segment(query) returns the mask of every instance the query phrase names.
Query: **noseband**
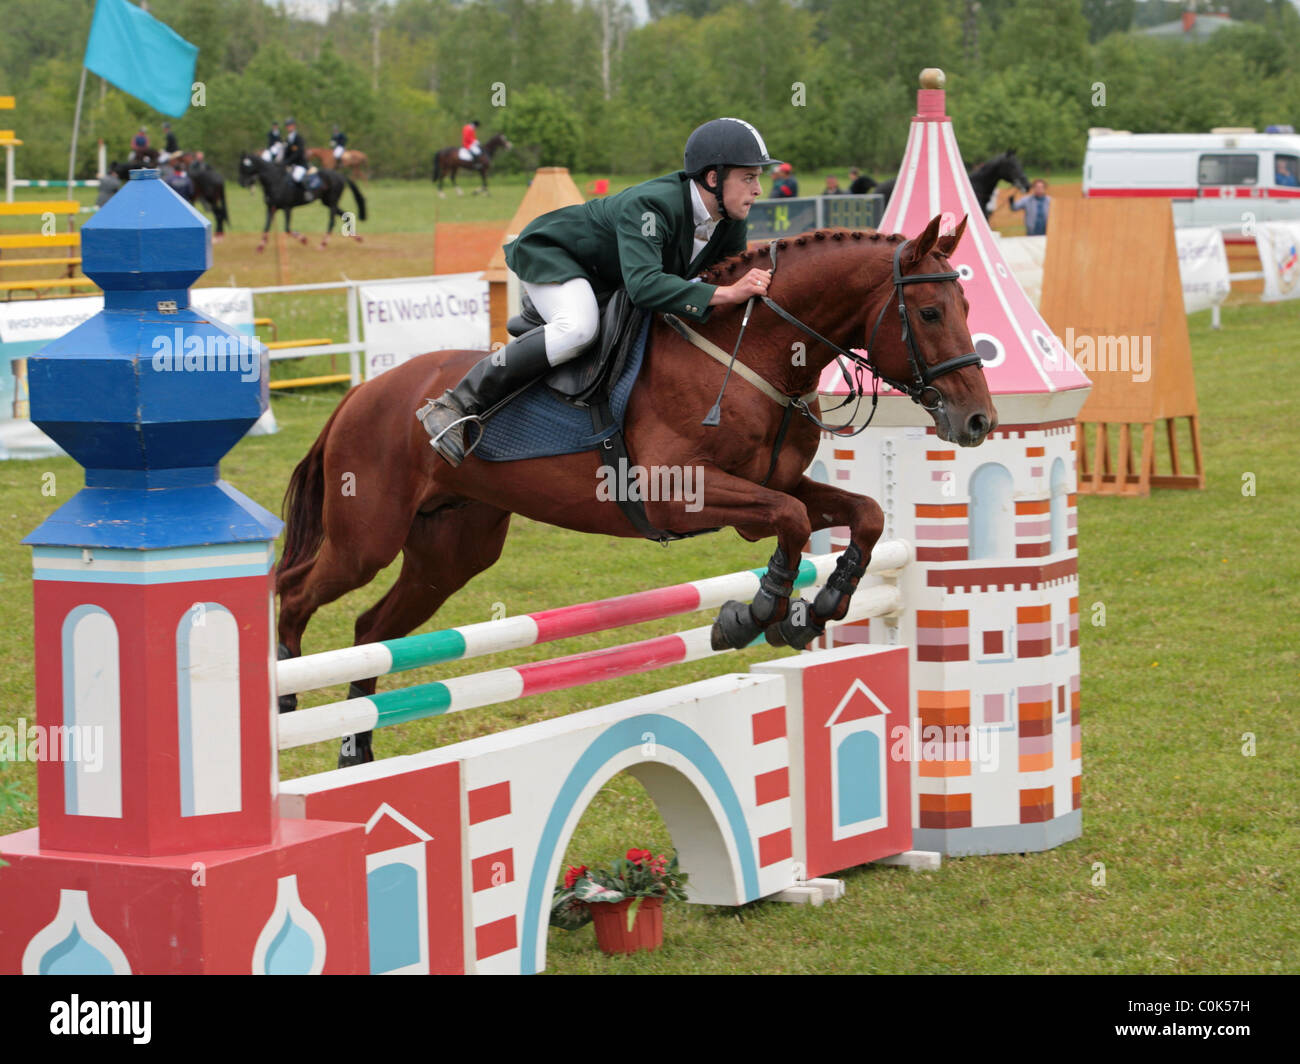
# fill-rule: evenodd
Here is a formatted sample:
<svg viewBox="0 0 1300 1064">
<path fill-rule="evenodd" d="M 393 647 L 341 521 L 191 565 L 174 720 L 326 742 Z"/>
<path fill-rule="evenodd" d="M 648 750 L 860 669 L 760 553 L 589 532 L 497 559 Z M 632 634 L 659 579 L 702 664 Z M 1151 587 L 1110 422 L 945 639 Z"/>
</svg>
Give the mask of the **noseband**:
<svg viewBox="0 0 1300 1064">
<path fill-rule="evenodd" d="M 904 392 L 925 409 L 930 410 L 936 409 L 943 397 L 933 386 L 933 381 L 942 375 L 982 362 L 981 357 L 974 351 L 950 358 L 936 365 L 928 365 L 921 358 L 915 342 L 905 301 L 905 286 L 917 283 L 955 281 L 961 276 L 955 271 L 928 274 L 902 275 L 900 267 L 901 252 L 911 241 L 905 241 L 896 248 L 893 258 L 893 277 L 902 337 L 907 349 L 912 372 L 912 382 L 902 382 L 889 377 L 872 364 L 871 354 L 875 338 L 889 304 L 885 302 L 878 315 L 867 343 L 868 360 L 867 366 L 875 376 L 897 390 Z M 933 391 L 937 400 L 929 406 L 922 400 L 927 391 Z"/>
</svg>

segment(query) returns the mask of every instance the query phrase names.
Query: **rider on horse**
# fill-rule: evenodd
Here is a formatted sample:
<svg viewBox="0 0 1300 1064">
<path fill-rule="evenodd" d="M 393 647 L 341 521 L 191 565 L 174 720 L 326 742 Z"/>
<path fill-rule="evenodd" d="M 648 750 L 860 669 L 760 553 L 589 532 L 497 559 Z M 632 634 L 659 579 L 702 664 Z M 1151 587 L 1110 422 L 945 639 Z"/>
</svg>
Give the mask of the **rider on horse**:
<svg viewBox="0 0 1300 1064">
<path fill-rule="evenodd" d="M 475 119 L 465 125 L 462 130 L 462 148 L 469 157 L 468 161 L 477 167 L 482 154 L 482 147 L 479 141 L 477 131 L 480 124 L 479 120 Z"/>
<path fill-rule="evenodd" d="M 302 136 L 298 131 L 294 117 L 290 117 L 285 122 L 286 136 L 284 146 L 283 161 L 295 183 L 303 186 L 307 199 L 311 200 L 320 187 L 320 177 L 313 168 L 310 179 L 304 184 L 304 177 L 308 174 L 306 153 Z"/>
<path fill-rule="evenodd" d="M 278 121 L 273 121 L 267 136 L 267 146 L 262 156 L 265 161 L 278 163 L 283 152 L 283 138 Z"/>
<path fill-rule="evenodd" d="M 142 161 L 145 153 L 149 147 L 149 140 L 146 127 L 141 126 L 131 142 L 131 150 L 129 154 L 128 161 Z"/>
<path fill-rule="evenodd" d="M 159 164 L 163 163 L 167 161 L 179 151 L 177 138 L 169 123 L 163 122 L 163 128 L 165 135 L 163 150 L 159 155 Z"/>
<path fill-rule="evenodd" d="M 333 127 L 333 132 L 331 138 L 331 142 L 333 146 L 333 156 L 337 163 L 341 161 L 346 148 L 347 138 L 346 134 L 342 132 L 337 122 Z"/>
<path fill-rule="evenodd" d="M 686 280 L 721 260 L 747 249 L 747 214 L 760 192 L 761 168 L 774 164 L 758 131 L 742 119 L 724 118 L 707 122 L 692 133 L 685 147 L 683 170 L 636 185 L 615 195 L 554 211 L 533 220 L 506 249 L 506 259 L 545 324 L 511 341 L 504 349 L 477 362 L 455 388 L 417 413 L 432 438 L 431 445 L 453 466 L 459 465 L 467 452 L 463 426 L 508 395 L 580 353 L 598 333 L 598 297 L 625 286 L 634 305 L 696 321 L 707 320 L 712 306 L 739 303 L 765 292 L 771 275 L 768 270 L 753 268 L 732 285 L 720 286 Z"/>
</svg>

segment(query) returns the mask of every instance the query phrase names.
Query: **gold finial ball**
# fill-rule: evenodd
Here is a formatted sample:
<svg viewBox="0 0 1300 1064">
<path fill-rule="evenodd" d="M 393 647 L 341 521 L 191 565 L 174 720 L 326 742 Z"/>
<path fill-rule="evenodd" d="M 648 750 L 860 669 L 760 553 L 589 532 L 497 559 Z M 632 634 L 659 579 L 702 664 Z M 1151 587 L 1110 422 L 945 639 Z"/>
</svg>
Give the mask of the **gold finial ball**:
<svg viewBox="0 0 1300 1064">
<path fill-rule="evenodd" d="M 926 68 L 921 73 L 919 79 L 921 88 L 935 90 L 945 88 L 946 77 L 943 71 L 938 68 Z"/>
</svg>

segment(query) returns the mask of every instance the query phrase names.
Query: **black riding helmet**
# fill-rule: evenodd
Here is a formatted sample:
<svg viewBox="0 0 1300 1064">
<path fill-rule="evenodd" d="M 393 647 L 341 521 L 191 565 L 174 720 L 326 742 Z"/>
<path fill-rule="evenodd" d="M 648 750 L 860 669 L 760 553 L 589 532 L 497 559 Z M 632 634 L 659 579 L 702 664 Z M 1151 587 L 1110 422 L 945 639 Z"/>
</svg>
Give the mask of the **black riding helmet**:
<svg viewBox="0 0 1300 1064">
<path fill-rule="evenodd" d="M 747 122 L 734 118 L 719 118 L 707 122 L 697 128 L 687 140 L 684 153 L 684 170 L 692 178 L 702 179 L 704 174 L 711 169 L 719 170 L 718 184 L 714 186 L 700 184 L 715 196 L 723 217 L 728 217 L 722 196 L 722 184 L 727 169 L 733 167 L 763 167 L 781 162 L 770 157 L 763 139 L 756 129 Z"/>
</svg>

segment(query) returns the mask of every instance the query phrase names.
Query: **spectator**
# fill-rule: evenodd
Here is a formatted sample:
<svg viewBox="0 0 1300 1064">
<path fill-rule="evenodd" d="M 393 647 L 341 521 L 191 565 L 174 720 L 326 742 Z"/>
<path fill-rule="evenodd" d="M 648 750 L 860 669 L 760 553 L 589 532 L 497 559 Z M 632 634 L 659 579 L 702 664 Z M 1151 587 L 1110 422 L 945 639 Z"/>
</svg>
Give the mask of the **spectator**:
<svg viewBox="0 0 1300 1064">
<path fill-rule="evenodd" d="M 1042 179 L 1036 179 L 1031 183 L 1030 194 L 1017 200 L 1012 196 L 1009 206 L 1012 211 L 1024 210 L 1027 236 L 1045 236 L 1051 199 L 1046 193 L 1047 183 Z"/>
<path fill-rule="evenodd" d="M 843 194 L 844 190 L 839 185 L 838 179 L 834 174 L 827 177 L 825 187 L 823 191 L 823 195 Z"/>
<path fill-rule="evenodd" d="M 867 194 L 878 185 L 870 176 L 862 174 L 858 167 L 852 167 L 849 172 L 850 184 L 849 193 L 857 195 Z"/>
<path fill-rule="evenodd" d="M 1275 184 L 1279 186 L 1300 187 L 1300 181 L 1288 162 L 1285 158 L 1278 156 L 1275 160 Z"/>
<path fill-rule="evenodd" d="M 797 180 L 793 175 L 793 165 L 784 161 L 777 169 L 778 178 L 773 185 L 772 194 L 774 198 L 790 198 L 798 196 L 798 185 Z"/>
</svg>

